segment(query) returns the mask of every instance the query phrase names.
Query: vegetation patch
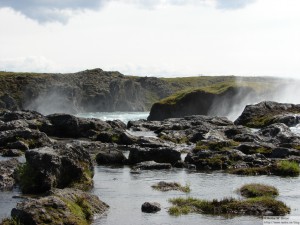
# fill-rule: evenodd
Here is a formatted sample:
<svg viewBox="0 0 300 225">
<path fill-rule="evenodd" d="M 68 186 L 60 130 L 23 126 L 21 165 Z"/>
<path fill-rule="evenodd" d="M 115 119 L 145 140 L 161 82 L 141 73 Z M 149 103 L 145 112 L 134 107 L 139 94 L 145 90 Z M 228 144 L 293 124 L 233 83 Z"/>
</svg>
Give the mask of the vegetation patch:
<svg viewBox="0 0 300 225">
<path fill-rule="evenodd" d="M 227 151 L 232 149 L 240 144 L 241 143 L 237 142 L 231 140 L 229 141 L 221 141 L 217 142 L 211 141 L 201 141 L 197 142 L 195 149 L 195 151 L 207 150 L 220 151 Z"/>
<path fill-rule="evenodd" d="M 285 215 L 290 212 L 290 208 L 286 206 L 283 202 L 276 200 L 271 197 L 267 197 L 259 197 L 242 200 L 238 200 L 231 198 L 226 198 L 222 200 L 214 200 L 210 201 L 193 198 L 178 198 L 170 199 L 169 202 L 174 205 L 168 209 L 170 215 L 178 216 L 183 214 L 194 213 L 208 214 L 217 215 L 263 215 L 267 212 L 270 212 L 274 215 Z"/>
<path fill-rule="evenodd" d="M 7 218 L 3 219 L 0 223 L 0 225 L 23 225 L 18 219 L 14 218 Z"/>
<path fill-rule="evenodd" d="M 277 189 L 273 186 L 266 185 L 254 183 L 250 184 L 247 184 L 243 186 L 238 190 L 241 194 L 243 196 L 248 198 L 266 196 L 273 197 L 278 195 L 279 193 Z"/>
<path fill-rule="evenodd" d="M 270 169 L 269 167 L 250 167 L 248 168 L 243 168 L 233 169 L 229 170 L 229 173 L 241 175 L 247 175 L 251 176 L 258 175 L 269 175 L 271 174 Z"/>
<path fill-rule="evenodd" d="M 191 185 L 187 184 L 184 186 L 183 187 L 180 183 L 172 182 L 166 182 L 162 181 L 154 185 L 152 185 L 152 188 L 156 190 L 162 191 L 164 192 L 173 190 L 177 191 L 181 191 L 187 193 L 189 193 L 191 191 L 190 186 Z"/>
<path fill-rule="evenodd" d="M 39 176 L 38 171 L 33 168 L 27 163 L 26 163 L 22 165 L 21 165 L 16 169 L 16 173 L 17 181 L 19 182 L 20 186 L 21 189 L 23 193 L 30 193 L 35 190 L 39 190 L 38 177 Z"/>
<path fill-rule="evenodd" d="M 295 162 L 287 161 L 288 160 L 284 160 L 277 162 L 274 168 L 273 167 L 273 172 L 275 175 L 284 176 L 299 176 L 300 171 L 299 168 L 299 163 Z"/>
</svg>

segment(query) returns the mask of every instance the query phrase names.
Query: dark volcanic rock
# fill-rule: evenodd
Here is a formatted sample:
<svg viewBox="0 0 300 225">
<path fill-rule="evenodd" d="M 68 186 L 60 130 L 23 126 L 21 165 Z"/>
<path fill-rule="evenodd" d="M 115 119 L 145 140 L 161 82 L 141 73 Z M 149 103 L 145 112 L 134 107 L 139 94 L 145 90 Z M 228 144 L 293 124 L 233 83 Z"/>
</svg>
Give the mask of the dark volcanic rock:
<svg viewBox="0 0 300 225">
<path fill-rule="evenodd" d="M 8 150 L 4 150 L 2 154 L 3 157 L 17 157 L 22 155 L 23 153 L 22 151 L 15 149 L 6 149 Z"/>
<path fill-rule="evenodd" d="M 127 159 L 126 158 L 122 152 L 116 149 L 108 148 L 107 149 L 100 152 L 96 155 L 96 161 L 98 165 L 107 164 L 123 164 L 125 163 Z"/>
<path fill-rule="evenodd" d="M 288 126 L 294 126 L 300 122 L 300 105 L 289 104 L 281 103 L 266 101 L 267 102 L 262 102 L 255 105 L 247 105 L 242 113 L 235 122 L 235 124 L 240 125 L 251 127 L 259 128 L 267 126 L 273 123 L 284 123 Z"/>
<path fill-rule="evenodd" d="M 14 98 L 7 94 L 3 94 L 5 95 L 0 96 L 0 109 L 3 108 L 3 109 L 14 110 L 19 110 L 19 107 L 17 103 Z"/>
<path fill-rule="evenodd" d="M 130 151 L 129 157 L 128 159 L 129 163 L 133 164 L 146 161 L 154 161 L 160 163 L 172 163 L 170 164 L 176 163 L 176 162 L 181 160 L 181 153 L 171 148 L 162 147 L 160 148 L 132 148 Z"/>
<path fill-rule="evenodd" d="M 8 147 L 13 145 L 17 145 L 16 142 L 21 141 L 30 148 L 35 148 L 44 146 L 48 146 L 52 144 L 52 142 L 48 136 L 44 133 L 37 130 L 32 130 L 28 128 L 19 128 L 14 130 L 0 131 L 0 147 Z M 25 146 L 18 145 L 23 149 L 21 150 L 25 149 Z"/>
<path fill-rule="evenodd" d="M 17 204 L 16 208 L 12 209 L 11 216 L 22 224 L 30 225 L 45 224 L 52 224 L 56 225 L 67 224 L 79 225 L 84 224 L 89 224 L 93 219 L 94 215 L 98 214 L 98 215 L 102 214 L 107 210 L 109 206 L 100 200 L 97 196 L 89 194 L 88 193 L 73 189 L 64 189 L 62 190 L 56 189 L 47 196 L 42 197 L 38 198 L 29 198 L 25 201 Z"/>
<path fill-rule="evenodd" d="M 97 135 L 99 132 L 108 130 L 113 128 L 107 123 L 99 119 L 91 119 L 79 118 L 72 115 L 64 114 L 53 114 L 48 116 L 47 117 L 53 126 L 52 129 L 52 134 L 50 131 L 49 134 L 51 135 L 59 137 L 67 137 L 76 138 L 80 137 L 85 138 L 91 138 Z"/>
<path fill-rule="evenodd" d="M 145 161 L 147 162 L 142 162 L 137 164 L 132 168 L 135 170 L 154 170 L 171 169 L 172 167 L 173 166 L 169 163 L 157 163 L 153 161 Z"/>
<path fill-rule="evenodd" d="M 45 147 L 26 151 L 25 157 L 27 161 L 26 163 L 20 172 L 20 184 L 21 188 L 24 193 L 42 193 L 48 191 L 52 188 L 56 187 L 60 188 L 71 187 L 69 186 L 85 189 L 92 187 L 93 182 L 92 179 L 92 168 L 93 168 L 90 156 L 81 146 L 74 146 L 71 144 L 59 144 L 52 147 Z"/>
<path fill-rule="evenodd" d="M 14 174 L 15 169 L 20 165 L 19 161 L 16 159 L 9 159 L 11 160 L 4 161 L 0 161 L 0 190 L 8 190 L 12 189 L 15 183 Z"/>
<path fill-rule="evenodd" d="M 159 203 L 154 202 L 150 203 L 151 202 L 147 202 L 143 203 L 143 204 L 141 208 L 142 212 L 149 213 L 153 213 L 157 212 L 161 210 L 161 207 Z"/>
</svg>

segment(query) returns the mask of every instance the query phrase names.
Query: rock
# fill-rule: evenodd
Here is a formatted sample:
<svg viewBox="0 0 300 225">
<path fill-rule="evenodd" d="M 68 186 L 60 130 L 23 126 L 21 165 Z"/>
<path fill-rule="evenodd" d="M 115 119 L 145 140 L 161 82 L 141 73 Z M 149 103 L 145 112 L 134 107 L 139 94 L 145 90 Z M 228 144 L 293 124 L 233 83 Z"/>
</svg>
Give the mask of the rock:
<svg viewBox="0 0 300 225">
<path fill-rule="evenodd" d="M 19 110 L 19 107 L 15 99 L 6 93 L 4 95 L 0 96 L 0 108 L 11 110 Z"/>
<path fill-rule="evenodd" d="M 300 105 L 289 104 L 273 102 L 269 101 L 265 101 L 254 105 L 247 105 L 241 115 L 237 119 L 234 123 L 237 125 L 242 125 L 257 128 L 261 128 L 269 125 L 273 123 L 282 122 L 289 126 L 293 126 L 299 123 L 300 113 Z"/>
<path fill-rule="evenodd" d="M 235 104 L 236 102 L 240 102 L 249 97 L 255 98 L 256 94 L 252 88 L 246 87 L 237 87 L 229 86 L 219 91 L 219 92 L 214 90 L 219 87 L 211 86 L 213 87 L 206 87 L 206 89 L 201 89 L 189 91 L 174 95 L 160 101 L 152 105 L 148 119 L 149 120 L 157 120 L 161 121 L 167 118 L 178 118 L 191 115 L 220 115 L 221 112 L 223 116 L 224 115 L 228 115 L 231 110 L 231 106 Z"/>
<path fill-rule="evenodd" d="M 279 147 L 274 149 L 273 148 L 271 156 L 269 157 L 274 158 L 285 158 L 291 156 L 300 156 L 300 152 L 299 150 L 286 148 Z"/>
<path fill-rule="evenodd" d="M 24 110 L 20 111 L 11 111 L 8 110 L 0 112 L 0 120 L 5 121 L 3 122 L 8 122 L 16 120 L 28 120 L 43 119 L 44 117 L 43 115 L 37 112 L 33 111 Z"/>
<path fill-rule="evenodd" d="M 107 211 L 109 206 L 100 200 L 97 196 L 89 194 L 88 193 L 73 189 L 55 189 L 47 196 L 36 198 L 28 198 L 27 200 L 17 204 L 16 208 L 13 208 L 10 215 L 22 224 L 30 225 L 43 224 L 52 224 L 56 225 L 67 224 L 79 225 L 84 224 L 89 224 L 93 219 L 94 215 L 100 215 Z"/>
<path fill-rule="evenodd" d="M 52 135 L 57 137 L 68 138 L 95 138 L 100 132 L 110 130 L 113 128 L 107 123 L 99 119 L 91 119 L 79 118 L 72 115 L 66 114 L 52 114 L 47 116 L 47 117 L 53 126 L 51 131 L 48 131 L 47 135 Z"/>
<path fill-rule="evenodd" d="M 123 164 L 125 163 L 127 159 L 126 158 L 122 152 L 116 149 L 107 149 L 104 151 L 99 152 L 96 156 L 96 161 L 98 165 L 109 164 Z"/>
<path fill-rule="evenodd" d="M 22 151 L 15 149 L 6 149 L 8 150 L 4 150 L 4 152 L 2 154 L 3 157 L 17 157 L 22 155 L 23 153 Z"/>
<path fill-rule="evenodd" d="M 25 156 L 27 161 L 20 173 L 20 186 L 23 193 L 43 193 L 48 191 L 55 187 L 59 188 L 74 187 L 79 188 L 84 190 L 92 187 L 93 181 L 92 182 L 93 171 L 93 167 L 90 156 L 82 147 L 69 144 L 58 144 L 51 147 L 44 147 L 26 151 Z"/>
<path fill-rule="evenodd" d="M 17 149 L 23 151 L 25 151 L 29 149 L 28 145 L 24 142 L 23 141 L 19 141 L 18 139 L 18 141 L 10 143 L 8 143 L 6 147 L 12 149 Z"/>
<path fill-rule="evenodd" d="M 142 212 L 149 213 L 155 213 L 161 210 L 161 207 L 159 203 L 155 202 L 149 203 L 151 202 L 147 202 L 143 203 L 143 204 L 141 208 Z"/>
<path fill-rule="evenodd" d="M 129 157 L 128 159 L 129 163 L 133 164 L 146 161 L 154 161 L 160 163 L 172 163 L 170 164 L 176 163 L 176 162 L 181 160 L 181 156 L 180 152 L 177 151 L 167 147 L 162 147 L 160 148 L 132 148 L 130 151 Z"/>
<path fill-rule="evenodd" d="M 0 121 L 3 123 L 1 124 L 0 122 L 0 131 L 4 131 L 18 129 L 22 129 L 29 128 L 29 124 L 24 120 L 14 120 L 12 121 L 6 122 Z"/>
<path fill-rule="evenodd" d="M 17 145 L 22 148 L 25 149 L 25 145 L 26 145 L 30 148 L 35 148 L 39 147 L 52 145 L 52 142 L 50 138 L 44 133 L 37 130 L 32 130 L 28 128 L 24 128 L 24 129 L 19 128 L 14 130 L 0 131 L 0 147 L 5 147 L 15 145 Z M 21 144 L 19 141 L 24 142 L 22 143 L 26 144 L 21 147 Z"/>
<path fill-rule="evenodd" d="M 171 169 L 172 167 L 173 166 L 169 163 L 157 163 L 153 161 L 145 161 L 147 162 L 142 162 L 137 164 L 132 168 L 135 170 L 154 170 Z"/>
<path fill-rule="evenodd" d="M 16 159 L 9 159 L 11 160 L 1 161 L 0 162 L 0 190 L 11 190 L 15 184 L 14 173 L 15 169 L 20 165 L 19 161 Z"/>
</svg>

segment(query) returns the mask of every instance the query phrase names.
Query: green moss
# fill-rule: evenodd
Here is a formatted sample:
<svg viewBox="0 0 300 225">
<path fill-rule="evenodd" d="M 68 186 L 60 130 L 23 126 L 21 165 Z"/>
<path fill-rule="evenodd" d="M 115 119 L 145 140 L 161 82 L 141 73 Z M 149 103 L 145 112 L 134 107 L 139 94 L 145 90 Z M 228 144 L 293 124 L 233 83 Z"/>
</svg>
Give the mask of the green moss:
<svg viewBox="0 0 300 225">
<path fill-rule="evenodd" d="M 69 200 L 64 198 L 61 198 L 61 200 L 63 200 L 73 215 L 70 218 L 70 220 L 75 222 L 76 225 L 88 225 L 89 223 L 88 219 L 89 220 L 91 216 L 90 214 L 86 214 L 86 210 L 88 209 L 83 209 L 78 203 L 77 205 L 77 201 L 75 202 Z"/>
<path fill-rule="evenodd" d="M 299 164 L 297 162 L 293 162 L 285 160 L 283 160 L 276 163 L 275 168 L 273 168 L 273 172 L 275 175 L 286 176 L 299 176 L 299 172 L 300 172 L 299 168 Z"/>
<path fill-rule="evenodd" d="M 0 223 L 0 225 L 24 225 L 20 222 L 21 221 L 15 218 L 7 218 L 3 219 Z"/>
<path fill-rule="evenodd" d="M 228 171 L 229 173 L 241 175 L 247 175 L 251 176 L 258 175 L 267 175 L 271 174 L 270 169 L 269 167 L 251 167 L 249 168 L 244 168 L 232 169 Z"/>
<path fill-rule="evenodd" d="M 261 128 L 267 126 L 271 124 L 274 118 L 273 115 L 272 115 L 268 114 L 270 115 L 265 115 L 258 117 L 251 118 L 253 119 L 244 125 L 252 128 Z"/>
<path fill-rule="evenodd" d="M 279 193 L 277 189 L 273 186 L 266 185 L 254 183 L 250 184 L 247 184 L 241 187 L 238 191 L 240 192 L 242 196 L 249 198 L 250 197 L 257 197 L 266 196 L 273 197 L 278 195 Z"/>
<path fill-rule="evenodd" d="M 151 186 L 153 189 L 165 192 L 165 191 L 169 191 L 174 190 L 181 191 L 185 193 L 189 193 L 191 191 L 190 186 L 191 185 L 187 184 L 184 186 L 183 187 L 180 183 L 172 182 L 166 182 L 162 181 L 156 184 Z"/>
<path fill-rule="evenodd" d="M 284 215 L 290 212 L 290 208 L 286 206 L 283 202 L 275 200 L 274 198 L 268 197 L 259 197 L 243 200 L 238 200 L 231 198 L 226 198 L 220 201 L 216 200 L 211 201 L 198 199 L 194 198 L 177 198 L 171 199 L 168 201 L 174 205 L 168 210 L 169 214 L 177 216 L 182 214 L 195 213 L 209 214 L 218 215 L 240 215 L 238 214 L 245 215 L 243 214 L 252 215 L 257 215 L 258 210 L 271 211 L 275 215 Z"/>
<path fill-rule="evenodd" d="M 178 144 L 182 144 L 189 143 L 189 141 L 188 137 L 184 136 L 180 138 L 171 137 L 167 135 L 163 134 L 161 134 L 160 133 L 159 138 L 163 140 L 172 142 Z"/>
<path fill-rule="evenodd" d="M 116 143 L 118 143 L 120 139 L 120 138 L 118 134 L 113 134 L 111 137 L 111 142 Z"/>
<path fill-rule="evenodd" d="M 231 140 L 229 141 L 220 141 L 216 142 L 212 141 L 201 141 L 197 142 L 195 149 L 195 151 L 204 150 L 222 151 L 227 151 L 232 149 L 240 144 L 241 143 L 237 142 Z"/>
<path fill-rule="evenodd" d="M 17 177 L 18 182 L 19 180 L 20 187 L 23 193 L 30 193 L 34 190 L 38 189 L 39 188 L 38 181 L 39 180 L 38 176 L 39 176 L 38 172 L 27 163 L 24 164 L 19 166 L 16 171 Z"/>
</svg>

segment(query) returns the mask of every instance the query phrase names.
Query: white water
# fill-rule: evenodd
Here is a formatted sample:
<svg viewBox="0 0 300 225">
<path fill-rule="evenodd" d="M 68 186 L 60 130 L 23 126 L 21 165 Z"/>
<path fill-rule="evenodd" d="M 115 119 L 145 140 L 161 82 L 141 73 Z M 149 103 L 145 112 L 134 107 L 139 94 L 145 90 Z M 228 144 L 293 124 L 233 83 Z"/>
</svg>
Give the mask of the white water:
<svg viewBox="0 0 300 225">
<path fill-rule="evenodd" d="M 126 125 L 128 121 L 132 121 L 142 119 L 147 119 L 148 115 L 149 117 L 149 112 L 96 112 L 94 113 L 81 113 L 76 115 L 76 116 L 86 118 L 95 118 L 100 119 L 105 121 L 108 120 L 118 120 L 116 119 L 123 121 Z"/>
</svg>

